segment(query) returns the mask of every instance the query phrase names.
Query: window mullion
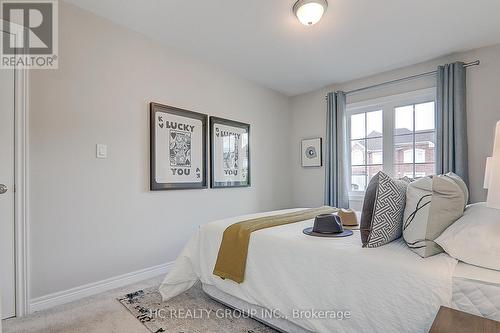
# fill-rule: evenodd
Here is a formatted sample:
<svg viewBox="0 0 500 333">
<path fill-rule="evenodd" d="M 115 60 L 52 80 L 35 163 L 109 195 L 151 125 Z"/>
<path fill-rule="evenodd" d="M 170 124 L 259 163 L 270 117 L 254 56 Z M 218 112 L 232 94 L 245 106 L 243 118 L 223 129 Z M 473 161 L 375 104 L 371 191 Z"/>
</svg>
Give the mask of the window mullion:
<svg viewBox="0 0 500 333">
<path fill-rule="evenodd" d="M 352 170 L 353 166 L 352 165 L 352 151 L 351 122 L 351 116 L 352 114 L 348 112 L 347 115 L 347 126 L 348 146 L 348 157 L 347 155 L 348 163 L 348 175 L 349 173 L 348 180 L 349 178 L 348 192 L 350 193 L 352 189 L 352 177 L 353 179 Z"/>
<path fill-rule="evenodd" d="M 394 138 L 393 134 L 394 120 L 394 105 L 388 103 L 383 106 L 383 163 L 383 169 L 385 173 L 391 176 L 394 176 Z"/>
<path fill-rule="evenodd" d="M 367 121 L 368 113 L 365 113 L 365 118 L 364 116 L 365 124 L 365 136 L 364 140 L 365 146 L 365 192 L 368 185 L 368 143 L 367 134 L 368 136 Z"/>
<path fill-rule="evenodd" d="M 415 108 L 415 104 L 413 104 L 413 145 L 413 179 L 417 178 L 416 177 L 416 166 L 415 161 L 416 163 L 416 137 L 415 133 L 416 127 L 416 119 Z"/>
</svg>

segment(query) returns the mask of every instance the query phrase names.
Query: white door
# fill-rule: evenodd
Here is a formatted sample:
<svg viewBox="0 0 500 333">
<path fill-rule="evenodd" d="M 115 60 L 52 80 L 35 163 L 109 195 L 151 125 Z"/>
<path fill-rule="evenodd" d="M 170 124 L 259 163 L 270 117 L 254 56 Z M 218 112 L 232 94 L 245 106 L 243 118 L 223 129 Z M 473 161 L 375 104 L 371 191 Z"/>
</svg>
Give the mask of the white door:
<svg viewBox="0 0 500 333">
<path fill-rule="evenodd" d="M 15 237 L 14 230 L 14 70 L 10 69 L 0 69 L 0 293 L 2 302 L 0 306 L 2 319 L 15 316 L 15 245 L 14 241 Z"/>
</svg>

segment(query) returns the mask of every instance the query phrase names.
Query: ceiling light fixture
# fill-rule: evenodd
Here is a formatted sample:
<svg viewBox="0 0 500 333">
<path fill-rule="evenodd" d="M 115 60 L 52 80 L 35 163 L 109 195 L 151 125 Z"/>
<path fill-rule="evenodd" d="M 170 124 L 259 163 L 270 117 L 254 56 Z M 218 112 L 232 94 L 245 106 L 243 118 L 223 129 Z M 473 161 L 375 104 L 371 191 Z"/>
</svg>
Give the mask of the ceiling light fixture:
<svg viewBox="0 0 500 333">
<path fill-rule="evenodd" d="M 328 5 L 327 0 L 298 0 L 293 7 L 293 11 L 296 16 L 301 23 L 307 26 L 311 26 L 319 22 L 327 8 Z"/>
</svg>

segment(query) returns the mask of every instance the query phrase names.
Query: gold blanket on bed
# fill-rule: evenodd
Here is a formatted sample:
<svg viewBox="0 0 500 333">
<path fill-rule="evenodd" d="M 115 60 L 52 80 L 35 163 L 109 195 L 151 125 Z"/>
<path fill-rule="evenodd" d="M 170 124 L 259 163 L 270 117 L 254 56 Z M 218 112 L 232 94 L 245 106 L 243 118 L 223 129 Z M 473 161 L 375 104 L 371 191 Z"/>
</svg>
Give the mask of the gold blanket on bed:
<svg viewBox="0 0 500 333">
<path fill-rule="evenodd" d="M 230 279 L 238 283 L 243 282 L 245 273 L 246 263 L 250 236 L 252 232 L 263 229 L 312 219 L 321 214 L 338 212 L 338 209 L 326 206 L 308 209 L 295 212 L 257 218 L 252 219 L 236 223 L 226 228 L 224 232 L 213 274 L 225 279 Z"/>
</svg>

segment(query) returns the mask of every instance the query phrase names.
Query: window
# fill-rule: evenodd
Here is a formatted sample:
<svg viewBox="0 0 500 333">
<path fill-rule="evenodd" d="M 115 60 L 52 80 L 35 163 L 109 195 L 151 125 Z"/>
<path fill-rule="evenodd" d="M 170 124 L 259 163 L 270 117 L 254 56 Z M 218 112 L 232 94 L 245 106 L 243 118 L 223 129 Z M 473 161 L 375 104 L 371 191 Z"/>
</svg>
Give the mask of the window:
<svg viewBox="0 0 500 333">
<path fill-rule="evenodd" d="M 377 110 L 373 111 L 354 114 L 350 118 L 351 175 L 351 191 L 365 191 L 367 185 L 369 181 L 378 171 L 382 170 L 383 160 L 383 119 L 382 110 Z"/>
<path fill-rule="evenodd" d="M 397 178 L 408 176 L 412 178 L 421 178 L 435 173 L 435 143 L 436 139 L 435 120 L 435 105 L 434 101 L 423 103 L 418 103 L 401 106 L 394 109 L 395 118 L 394 135 L 394 176 Z"/>
<path fill-rule="evenodd" d="M 378 172 L 382 170 L 393 177 L 400 178 L 404 177 L 417 178 L 424 177 L 435 173 L 435 146 L 436 140 L 435 117 L 435 89 L 426 89 L 418 91 L 400 95 L 386 97 L 375 100 L 357 103 L 352 103 L 347 106 L 350 155 L 350 172 L 351 186 L 350 191 L 351 199 L 358 195 L 362 196 L 371 178 Z"/>
</svg>

